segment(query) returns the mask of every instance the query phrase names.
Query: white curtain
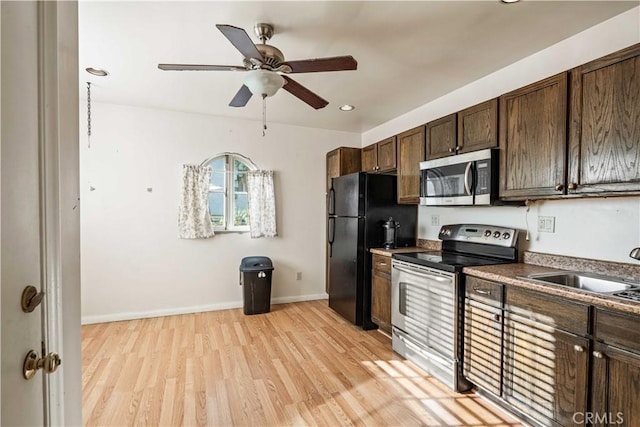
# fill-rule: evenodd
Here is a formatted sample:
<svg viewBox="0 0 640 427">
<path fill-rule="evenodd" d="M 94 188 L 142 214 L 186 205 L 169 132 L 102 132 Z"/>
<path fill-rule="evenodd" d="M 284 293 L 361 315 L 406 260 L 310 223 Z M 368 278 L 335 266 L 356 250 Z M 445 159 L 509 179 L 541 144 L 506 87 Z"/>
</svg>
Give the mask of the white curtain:
<svg viewBox="0 0 640 427">
<path fill-rule="evenodd" d="M 195 239 L 212 237 L 214 233 L 210 218 L 208 207 L 208 194 L 212 169 L 208 166 L 187 165 L 183 165 L 183 180 L 181 200 L 178 219 L 179 237 L 185 239 Z"/>
<path fill-rule="evenodd" d="M 276 220 L 275 197 L 273 178 L 273 171 L 250 171 L 248 174 L 248 199 L 250 230 L 251 238 L 268 237 L 274 237 L 277 235 L 276 228 Z"/>
</svg>

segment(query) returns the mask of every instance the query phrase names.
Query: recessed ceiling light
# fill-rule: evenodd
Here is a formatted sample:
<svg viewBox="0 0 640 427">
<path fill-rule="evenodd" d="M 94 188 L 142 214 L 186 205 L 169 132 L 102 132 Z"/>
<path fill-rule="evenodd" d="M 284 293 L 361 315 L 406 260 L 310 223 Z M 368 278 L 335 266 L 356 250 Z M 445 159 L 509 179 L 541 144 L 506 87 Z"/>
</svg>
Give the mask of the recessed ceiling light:
<svg viewBox="0 0 640 427">
<path fill-rule="evenodd" d="M 342 111 L 351 111 L 355 109 L 356 108 L 352 105 L 346 104 L 341 106 L 338 108 Z"/>
<path fill-rule="evenodd" d="M 521 0 L 499 0 L 503 3 L 506 3 L 507 4 L 519 2 Z"/>
<path fill-rule="evenodd" d="M 108 73 L 106 70 L 89 67 L 90 68 L 86 68 L 86 71 L 91 74 L 95 76 L 98 76 L 103 77 L 108 75 Z"/>
</svg>

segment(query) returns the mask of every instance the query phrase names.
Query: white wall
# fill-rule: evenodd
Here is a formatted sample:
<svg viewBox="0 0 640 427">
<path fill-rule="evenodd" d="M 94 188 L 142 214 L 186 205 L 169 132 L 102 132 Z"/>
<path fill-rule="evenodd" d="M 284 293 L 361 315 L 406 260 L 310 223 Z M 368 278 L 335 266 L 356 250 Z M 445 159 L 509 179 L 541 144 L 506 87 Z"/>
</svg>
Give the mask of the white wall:
<svg viewBox="0 0 640 427">
<path fill-rule="evenodd" d="M 87 148 L 85 127 L 81 151 L 82 251 L 82 311 L 83 323 L 242 306 L 242 294 L 238 282 L 240 261 L 244 256 L 261 255 L 270 257 L 274 263 L 272 300 L 281 302 L 324 297 L 325 154 L 337 146 L 360 146 L 360 135 L 356 134 L 274 124 L 270 124 L 266 137 L 261 137 L 261 123 L 178 112 L 94 103 L 92 107 L 92 126 L 91 147 Z M 208 157 L 226 151 L 240 153 L 251 158 L 260 168 L 275 170 L 278 228 L 278 238 L 250 239 L 248 234 L 218 234 L 209 240 L 182 240 L 177 238 L 177 210 L 180 191 L 182 163 L 198 164 Z M 81 121 L 86 127 L 86 113 L 81 111 Z M 296 281 L 296 272 L 302 272 L 302 281 Z"/>
<path fill-rule="evenodd" d="M 476 81 L 367 132 L 362 135 L 362 147 L 369 144 L 494 97 L 640 42 L 640 6 L 624 13 Z M 538 202 L 532 206 L 529 215 L 529 228 L 533 231 L 531 239 L 525 247 L 535 251 L 623 262 L 636 262 L 627 256 L 631 249 L 640 245 L 640 197 L 606 198 Z M 419 239 L 437 239 L 438 226 L 431 226 L 431 215 L 439 215 L 440 224 L 459 223 L 481 223 L 510 226 L 526 229 L 525 208 L 507 207 L 473 208 L 453 208 L 419 207 Z M 537 233 L 537 215 L 556 216 L 556 233 Z"/>
</svg>

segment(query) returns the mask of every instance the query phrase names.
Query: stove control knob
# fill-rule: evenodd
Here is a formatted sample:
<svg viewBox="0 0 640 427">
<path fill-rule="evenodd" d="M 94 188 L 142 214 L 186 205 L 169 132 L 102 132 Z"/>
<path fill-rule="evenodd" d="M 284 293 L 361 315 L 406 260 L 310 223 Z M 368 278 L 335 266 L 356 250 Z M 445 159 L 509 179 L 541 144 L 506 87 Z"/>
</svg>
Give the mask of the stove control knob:
<svg viewBox="0 0 640 427">
<path fill-rule="evenodd" d="M 510 233 L 506 232 L 505 231 L 502 235 L 502 238 L 505 239 L 509 239 L 511 237 Z"/>
<path fill-rule="evenodd" d="M 492 233 L 490 229 L 489 231 L 488 229 L 484 231 L 484 236 L 486 237 L 490 237 Z"/>
<path fill-rule="evenodd" d="M 501 234 L 499 231 L 495 231 L 493 234 L 494 239 L 495 238 L 499 238 Z"/>
</svg>

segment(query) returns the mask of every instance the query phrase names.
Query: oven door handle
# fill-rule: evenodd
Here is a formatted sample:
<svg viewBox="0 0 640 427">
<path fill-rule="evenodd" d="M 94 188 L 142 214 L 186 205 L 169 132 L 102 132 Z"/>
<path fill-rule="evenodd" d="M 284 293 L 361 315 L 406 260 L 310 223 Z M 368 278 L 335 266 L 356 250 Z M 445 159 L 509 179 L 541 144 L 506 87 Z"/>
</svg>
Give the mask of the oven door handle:
<svg viewBox="0 0 640 427">
<path fill-rule="evenodd" d="M 451 280 L 450 278 L 446 278 L 435 276 L 421 270 L 403 266 L 394 265 L 393 268 L 399 271 L 404 272 L 409 274 L 418 275 L 422 277 L 427 277 L 431 280 L 442 282 L 450 282 Z"/>
<path fill-rule="evenodd" d="M 436 354 L 433 350 L 429 351 L 429 350 L 418 345 L 407 339 L 403 336 L 397 333 L 394 335 L 408 347 L 413 350 L 425 357 L 435 361 L 442 365 L 447 366 L 451 366 L 452 362 Z"/>
<path fill-rule="evenodd" d="M 473 166 L 473 162 L 468 162 L 466 168 L 465 167 L 464 180 L 464 184 L 467 195 L 471 196 L 472 194 L 472 189 L 471 191 L 472 184 L 470 181 L 472 168 Z"/>
</svg>

